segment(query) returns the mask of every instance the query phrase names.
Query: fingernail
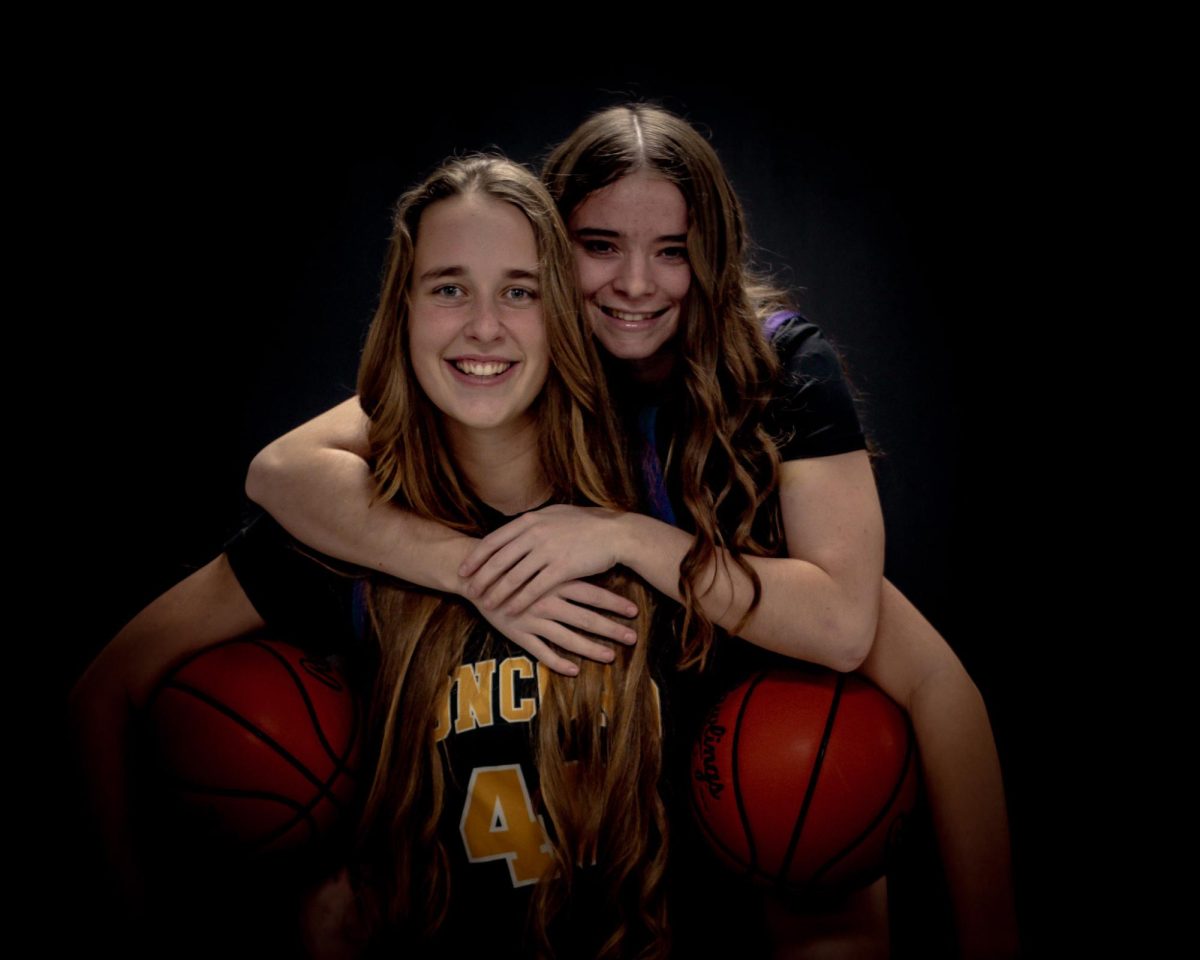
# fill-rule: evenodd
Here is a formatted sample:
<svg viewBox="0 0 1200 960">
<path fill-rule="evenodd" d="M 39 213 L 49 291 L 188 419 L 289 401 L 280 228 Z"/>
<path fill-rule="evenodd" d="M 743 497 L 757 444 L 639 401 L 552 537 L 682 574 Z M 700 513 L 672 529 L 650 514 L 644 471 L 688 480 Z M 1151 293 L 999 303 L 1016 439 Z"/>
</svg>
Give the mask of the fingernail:
<svg viewBox="0 0 1200 960">
<path fill-rule="evenodd" d="M 625 632 L 624 639 L 626 643 L 633 644 L 636 640 L 636 633 L 631 630 Z"/>
<path fill-rule="evenodd" d="M 636 605 L 631 604 L 626 608 L 629 616 L 636 615 L 637 611 Z"/>
</svg>

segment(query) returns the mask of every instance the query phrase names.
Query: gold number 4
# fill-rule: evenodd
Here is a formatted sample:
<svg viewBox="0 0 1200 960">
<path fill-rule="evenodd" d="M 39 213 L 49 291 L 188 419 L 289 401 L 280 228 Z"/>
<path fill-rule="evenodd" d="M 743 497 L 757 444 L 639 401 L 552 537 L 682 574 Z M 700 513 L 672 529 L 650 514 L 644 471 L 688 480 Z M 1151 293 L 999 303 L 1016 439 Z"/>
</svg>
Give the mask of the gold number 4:
<svg viewBox="0 0 1200 960">
<path fill-rule="evenodd" d="M 512 764 L 477 768 L 471 774 L 460 826 L 460 830 L 469 860 L 475 863 L 505 858 L 514 887 L 536 883 L 552 863 L 551 846 L 541 815 L 536 814 L 520 766 Z"/>
</svg>

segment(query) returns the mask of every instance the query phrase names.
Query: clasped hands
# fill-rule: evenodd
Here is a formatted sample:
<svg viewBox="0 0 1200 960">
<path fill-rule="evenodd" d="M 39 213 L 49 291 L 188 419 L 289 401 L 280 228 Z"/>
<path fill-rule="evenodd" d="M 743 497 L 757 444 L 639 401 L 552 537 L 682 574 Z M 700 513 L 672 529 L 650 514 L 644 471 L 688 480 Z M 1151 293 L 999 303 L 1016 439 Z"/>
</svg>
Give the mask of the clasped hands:
<svg viewBox="0 0 1200 960">
<path fill-rule="evenodd" d="M 494 627 L 553 671 L 567 675 L 578 674 L 578 667 L 560 651 L 607 663 L 615 656 L 604 640 L 632 644 L 637 638 L 633 629 L 609 615 L 630 619 L 638 613 L 636 606 L 628 599 L 582 579 L 605 572 L 621 562 L 623 514 L 608 510 L 566 505 L 553 505 L 525 514 L 484 537 L 467 556 L 457 572 L 464 582 L 461 592 Z"/>
</svg>

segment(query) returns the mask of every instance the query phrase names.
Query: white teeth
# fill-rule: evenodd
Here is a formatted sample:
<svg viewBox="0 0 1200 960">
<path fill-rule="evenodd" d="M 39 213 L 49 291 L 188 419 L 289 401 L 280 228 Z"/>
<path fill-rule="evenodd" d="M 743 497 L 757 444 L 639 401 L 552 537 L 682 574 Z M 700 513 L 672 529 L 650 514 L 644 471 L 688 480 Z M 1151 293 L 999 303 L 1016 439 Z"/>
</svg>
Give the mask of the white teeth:
<svg viewBox="0 0 1200 960">
<path fill-rule="evenodd" d="M 457 369 L 469 375 L 478 376 L 495 376 L 504 372 L 512 366 L 512 362 L 496 361 L 479 361 L 461 359 L 453 361 Z"/>
<path fill-rule="evenodd" d="M 636 322 L 645 320 L 649 318 L 655 317 L 665 312 L 665 308 L 661 310 L 649 312 L 632 312 L 620 311 L 610 307 L 603 307 L 602 309 L 607 315 L 624 322 Z"/>
</svg>

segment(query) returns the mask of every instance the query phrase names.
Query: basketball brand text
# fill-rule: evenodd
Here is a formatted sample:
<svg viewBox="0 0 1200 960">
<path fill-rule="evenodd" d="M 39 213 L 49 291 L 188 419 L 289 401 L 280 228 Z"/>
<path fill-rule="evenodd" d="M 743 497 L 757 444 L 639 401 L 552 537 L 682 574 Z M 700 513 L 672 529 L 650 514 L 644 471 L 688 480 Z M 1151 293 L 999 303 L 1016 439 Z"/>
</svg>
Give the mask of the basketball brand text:
<svg viewBox="0 0 1200 960">
<path fill-rule="evenodd" d="M 726 727 L 716 723 L 710 716 L 703 729 L 701 743 L 701 769 L 694 771 L 695 778 L 705 784 L 711 798 L 715 800 L 719 799 L 724 789 L 720 771 L 716 763 L 715 752 L 716 748 L 726 733 Z"/>
</svg>

